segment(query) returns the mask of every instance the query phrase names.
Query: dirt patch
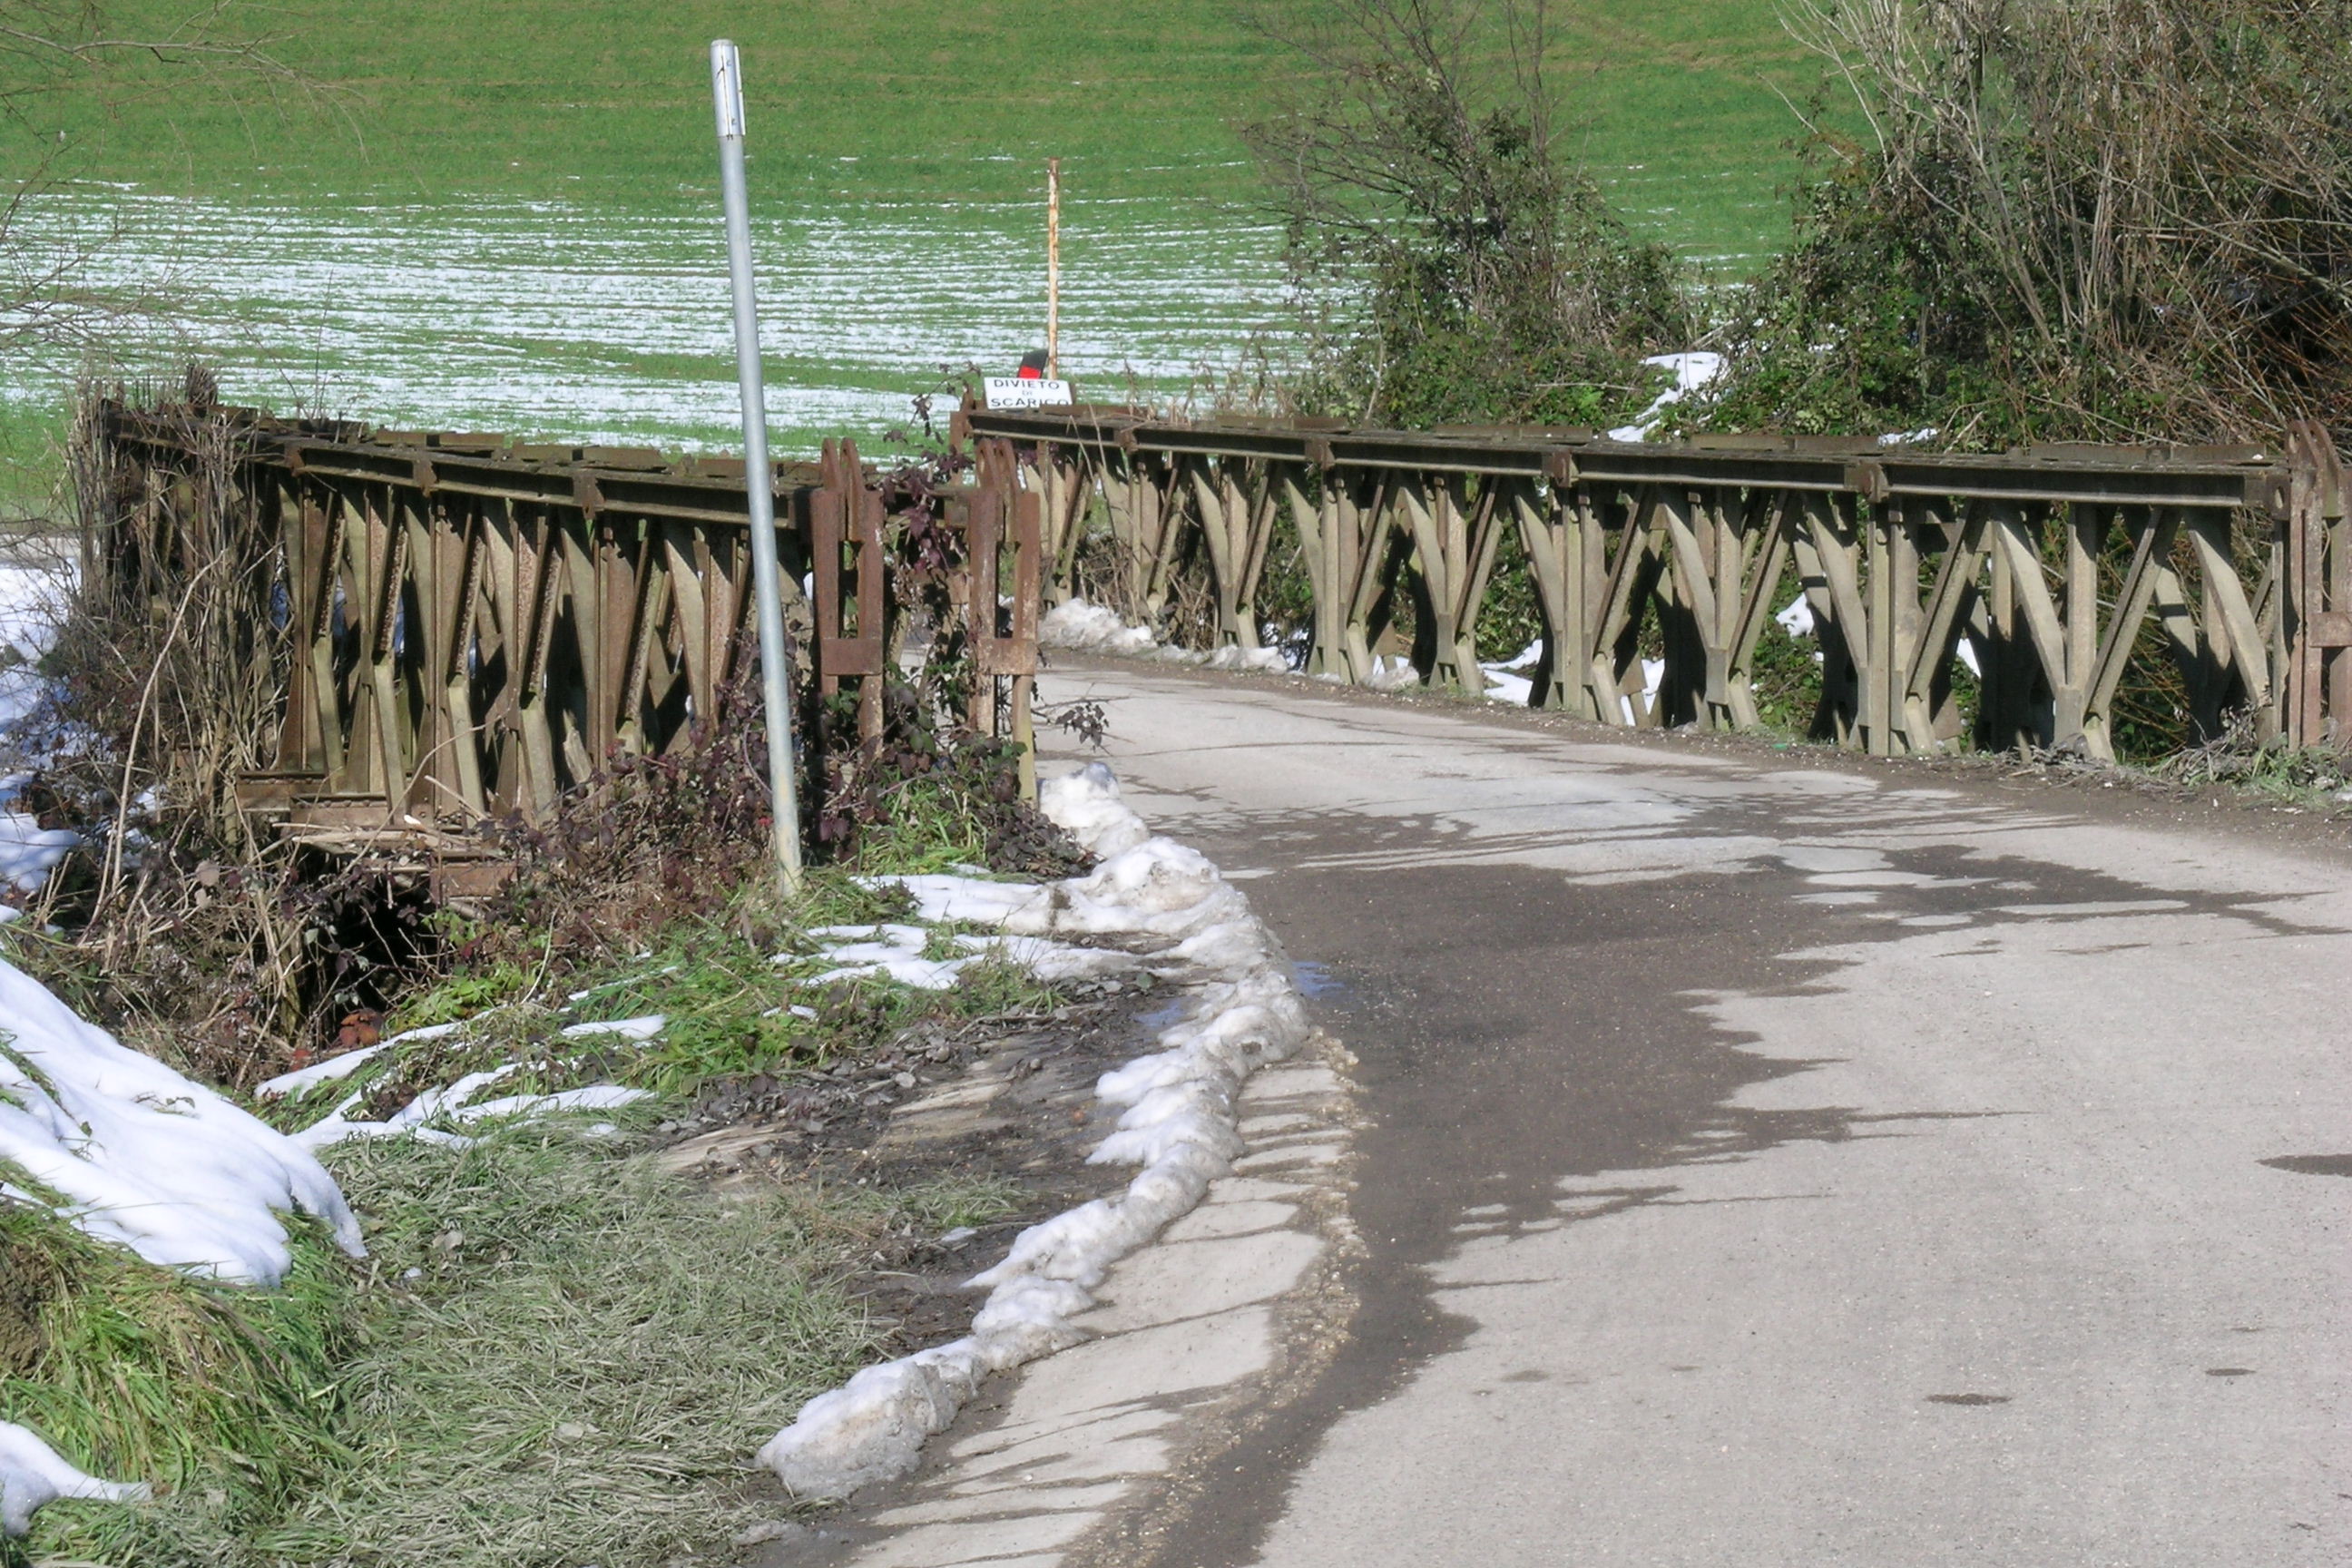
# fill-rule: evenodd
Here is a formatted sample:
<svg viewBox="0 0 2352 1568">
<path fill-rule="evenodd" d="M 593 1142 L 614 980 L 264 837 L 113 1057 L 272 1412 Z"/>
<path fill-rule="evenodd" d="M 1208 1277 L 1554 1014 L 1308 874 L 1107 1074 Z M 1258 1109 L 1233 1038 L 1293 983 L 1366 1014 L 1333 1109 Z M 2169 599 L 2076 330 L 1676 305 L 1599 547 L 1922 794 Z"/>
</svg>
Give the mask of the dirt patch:
<svg viewBox="0 0 2352 1568">
<path fill-rule="evenodd" d="M 46 1342 L 41 1323 L 42 1310 L 57 1289 L 54 1263 L 38 1250 L 13 1237 L 0 1237 L 0 1375 L 22 1376 L 37 1365 Z"/>
<path fill-rule="evenodd" d="M 1139 968 L 1131 973 L 1070 985 L 1064 1004 L 1048 1011 L 1003 1015 L 951 1026 L 931 1022 L 906 1031 L 872 1052 L 790 1075 L 759 1074 L 717 1081 L 665 1130 L 676 1138 L 663 1157 L 672 1168 L 726 1190 L 779 1182 L 897 1191 L 935 1184 L 992 1194 L 992 1218 L 881 1237 L 848 1283 L 872 1311 L 894 1356 L 963 1335 L 987 1294 L 966 1285 L 971 1276 L 1000 1260 L 1020 1230 L 1072 1206 L 1121 1189 L 1131 1173 L 1118 1166 L 1087 1166 L 1086 1157 L 1108 1131 L 1093 1090 L 1099 1076 L 1150 1048 L 1152 1033 L 1165 1022 L 1149 1020 L 1172 989 Z"/>
</svg>

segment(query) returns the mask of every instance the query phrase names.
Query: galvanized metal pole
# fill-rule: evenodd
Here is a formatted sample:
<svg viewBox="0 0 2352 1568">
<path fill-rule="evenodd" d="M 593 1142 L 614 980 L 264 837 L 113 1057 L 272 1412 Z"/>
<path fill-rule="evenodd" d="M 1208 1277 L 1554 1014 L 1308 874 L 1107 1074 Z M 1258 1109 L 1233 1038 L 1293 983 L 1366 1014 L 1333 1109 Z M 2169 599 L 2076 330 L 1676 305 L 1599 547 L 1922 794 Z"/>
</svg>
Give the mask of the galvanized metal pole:
<svg viewBox="0 0 2352 1568">
<path fill-rule="evenodd" d="M 713 41 L 710 53 L 731 284 L 749 514 L 773 821 L 773 847 L 782 889 L 788 897 L 798 891 L 802 863 L 790 705 L 790 688 L 773 512 L 772 473 L 767 452 L 764 391 L 748 216 L 742 89 L 739 51 L 730 40 Z"/>
<path fill-rule="evenodd" d="M 1060 198 L 1059 157 L 1047 159 L 1048 205 L 1047 210 L 1048 310 L 1046 333 L 1046 378 L 1058 378 L 1059 227 L 1059 202 Z"/>
</svg>

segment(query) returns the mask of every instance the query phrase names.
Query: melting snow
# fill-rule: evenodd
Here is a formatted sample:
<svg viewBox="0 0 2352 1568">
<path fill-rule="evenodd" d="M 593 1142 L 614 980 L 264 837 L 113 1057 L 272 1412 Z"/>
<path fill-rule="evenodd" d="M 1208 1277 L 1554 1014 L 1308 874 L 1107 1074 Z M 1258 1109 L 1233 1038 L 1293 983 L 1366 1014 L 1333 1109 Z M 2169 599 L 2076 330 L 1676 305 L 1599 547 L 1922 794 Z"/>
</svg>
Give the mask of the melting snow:
<svg viewBox="0 0 2352 1568">
<path fill-rule="evenodd" d="M 1045 887 L 941 876 L 899 878 L 929 921 L 991 921 L 1013 938 L 1111 934 L 1160 938 L 1194 973 L 1186 1016 L 1159 1034 L 1160 1049 L 1103 1078 L 1097 1097 L 1122 1110 L 1116 1129 L 1089 1156 L 1094 1162 L 1143 1166 L 1122 1194 L 1077 1206 L 1022 1233 L 1004 1260 L 971 1281 L 991 1290 L 967 1337 L 862 1371 L 842 1387 L 816 1397 L 759 1455 L 796 1495 L 837 1498 L 912 1468 L 925 1438 L 946 1426 L 983 1378 L 1076 1342 L 1071 1320 L 1094 1303 L 1090 1292 L 1112 1266 L 1195 1205 L 1239 1150 L 1233 1103 L 1255 1067 L 1290 1055 L 1307 1033 L 1299 1000 L 1273 938 L 1205 858 L 1149 830 L 1120 801 L 1112 773 L 1099 763 L 1043 786 L 1040 805 L 1102 860 L 1093 874 Z"/>
<path fill-rule="evenodd" d="M 36 1432 L 14 1423 L 0 1421 L 0 1526 L 12 1538 L 27 1534 L 33 1511 L 59 1498 L 121 1502 L 145 1500 L 150 1494 L 144 1483 L 109 1483 L 88 1475 L 63 1459 Z"/>
<path fill-rule="evenodd" d="M 715 197 L 630 206 L 478 196 L 446 201 L 207 199 L 85 184 L 31 194 L 13 215 L 11 233 L 37 258 L 84 258 L 78 283 L 171 305 L 128 326 L 119 352 L 140 363 L 175 363 L 194 343 L 220 364 L 232 399 L 349 407 L 386 423 L 566 433 L 572 439 L 733 446 L 737 439 L 727 281 Z M 791 162 L 764 179 L 753 231 L 764 290 L 793 307 L 762 313 L 768 355 L 796 369 L 768 391 L 781 453 L 813 449 L 819 435 L 905 424 L 913 395 L 937 391 L 940 365 L 1002 364 L 1033 341 L 1037 319 L 1031 272 L 1007 258 L 1044 256 L 1033 205 L 1015 201 L 919 203 L 794 196 Z M 1087 237 L 1093 262 L 1065 272 L 1065 321 L 1116 323 L 1116 333 L 1064 332 L 1062 365 L 1084 385 L 1183 396 L 1203 365 L 1228 363 L 1247 321 L 1277 321 L 1282 286 L 1277 230 L 1212 216 L 1137 219 L 1123 215 Z M 34 364 L 0 395 L 56 401 L 69 384 L 70 364 Z"/>
<path fill-rule="evenodd" d="M 510 1062 L 465 1074 L 449 1084 L 425 1089 L 382 1121 L 352 1120 L 350 1115 L 367 1098 L 364 1090 L 350 1095 L 324 1117 L 292 1136 L 305 1149 L 323 1149 L 350 1140 L 404 1136 L 455 1147 L 468 1146 L 473 1139 L 430 1125 L 440 1119 L 465 1125 L 493 1119 L 526 1121 L 565 1110 L 614 1109 L 650 1098 L 650 1091 L 605 1083 L 547 1093 L 529 1093 L 478 1101 L 479 1092 L 521 1070 L 524 1063 Z M 444 1037 L 462 1026 L 447 1023 L 408 1031 L 370 1047 L 263 1082 L 256 1092 L 266 1097 L 289 1096 L 341 1079 L 394 1047 Z M 657 1037 L 667 1021 L 660 1014 L 625 1019 L 573 1024 L 559 1030 L 559 1037 L 572 1040 L 611 1038 L 637 1045 Z"/>
<path fill-rule="evenodd" d="M 1663 418 L 1666 409 L 1712 384 L 1722 373 L 1726 359 L 1720 353 L 1695 351 L 1644 358 L 1643 364 L 1674 371 L 1675 384 L 1658 395 L 1632 423 L 1608 431 L 1609 439 L 1630 442 L 1645 441 Z"/>
<path fill-rule="evenodd" d="M 68 579 L 60 569 L 0 563 L 0 759 L 22 763 L 38 760 L 26 752 L 32 738 L 21 733 L 43 706 L 47 686 L 36 667 L 53 637 L 54 605 Z M 43 829 L 32 813 L 12 809 L 29 774 L 0 771 L 0 894 L 37 894 L 51 870 L 79 841 L 79 836 L 67 829 Z M 0 897 L 0 921 L 16 917 L 16 909 Z"/>
<path fill-rule="evenodd" d="M 363 1254 L 359 1228 L 332 1179 L 308 1152 L 226 1100 L 78 1017 L 37 982 L 0 959 L 0 1155 L 58 1201 L 11 1191 L 16 1201 L 47 1205 L 88 1234 L 124 1245 L 153 1262 L 244 1283 L 274 1284 L 291 1264 L 282 1214 L 299 1211 L 322 1219 L 347 1252 Z"/>
<path fill-rule="evenodd" d="M 1150 629 L 1125 622 L 1114 611 L 1075 597 L 1050 607 L 1039 622 L 1039 640 L 1045 647 L 1125 654 L 1139 654 L 1151 652 L 1160 645 Z"/>
<path fill-rule="evenodd" d="M 1126 622 L 1110 609 L 1074 597 L 1050 608 L 1040 621 L 1040 640 L 1043 647 L 1156 658 L 1167 662 L 1225 669 L 1256 669 L 1280 673 L 1293 669 L 1293 659 L 1280 647 L 1243 648 L 1234 645 L 1204 653 L 1160 643 L 1150 628 Z"/>
<path fill-rule="evenodd" d="M 951 989 L 972 964 L 989 961 L 1007 963 L 1047 982 L 1089 978 L 1136 966 L 1135 956 L 1118 950 L 1056 942 L 1034 934 L 953 935 L 947 939 L 960 956 L 926 958 L 934 933 L 929 926 L 889 922 L 819 928 L 807 933 L 821 943 L 815 954 L 780 952 L 771 961 L 780 965 L 818 960 L 835 965 L 799 983 L 812 987 L 847 980 L 885 977 L 918 989 Z M 912 876 L 880 879 L 912 890 L 925 920 L 1004 925 L 1038 900 L 1045 891 L 1034 884 L 993 881 L 958 876 Z M 1120 832 L 1119 826 L 1105 821 L 1095 824 L 1107 839 Z M 1037 924 L 1028 918 L 1022 931 Z"/>
</svg>

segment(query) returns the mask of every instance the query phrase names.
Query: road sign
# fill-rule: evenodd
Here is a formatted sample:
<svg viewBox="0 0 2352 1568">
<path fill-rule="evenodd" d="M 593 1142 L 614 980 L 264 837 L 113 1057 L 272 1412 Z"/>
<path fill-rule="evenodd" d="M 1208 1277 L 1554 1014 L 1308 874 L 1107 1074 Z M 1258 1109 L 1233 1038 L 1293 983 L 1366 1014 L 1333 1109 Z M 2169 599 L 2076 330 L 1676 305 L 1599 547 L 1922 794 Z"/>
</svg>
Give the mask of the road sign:
<svg viewBox="0 0 2352 1568">
<path fill-rule="evenodd" d="M 1073 405 L 1074 400 L 1070 382 L 1059 379 L 1024 379 L 1010 377 L 987 377 L 983 384 L 985 405 L 991 410 L 1019 409 Z"/>
</svg>

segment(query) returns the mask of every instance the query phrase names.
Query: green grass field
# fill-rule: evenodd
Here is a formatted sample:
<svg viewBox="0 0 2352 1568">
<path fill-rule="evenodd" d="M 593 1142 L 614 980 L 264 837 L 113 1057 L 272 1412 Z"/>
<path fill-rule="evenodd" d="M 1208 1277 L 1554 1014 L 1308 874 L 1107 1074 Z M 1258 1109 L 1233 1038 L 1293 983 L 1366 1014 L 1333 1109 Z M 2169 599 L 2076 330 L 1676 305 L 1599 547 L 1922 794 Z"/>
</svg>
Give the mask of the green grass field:
<svg viewBox="0 0 2352 1568">
<path fill-rule="evenodd" d="M 138 77 L 151 90 L 111 113 L 80 92 L 36 104 L 17 133 L 44 152 L 68 132 L 61 174 L 212 195 L 253 189 L 317 197 L 368 192 L 429 197 L 479 192 L 625 200 L 713 184 L 705 45 L 730 33 L 745 52 L 754 156 L 770 194 L 856 199 L 881 195 L 1005 199 L 1034 193 L 1044 156 L 1063 155 L 1073 190 L 1101 198 L 1250 200 L 1253 186 L 1232 124 L 1256 112 L 1287 65 L 1280 47 L 1244 26 L 1232 0 L 1168 0 L 1149 6 L 1056 0 L 914 4 L 914 0 L 821 0 L 753 8 L 694 0 L 651 8 L 615 0 L 346 3 L 250 9 L 241 24 L 320 89 L 188 89 L 152 69 Z M 1766 0 L 1660 0 L 1633 16 L 1608 0 L 1571 0 L 1555 68 L 1571 82 L 1591 161 L 1622 185 L 1630 210 L 1680 247 L 1706 255 L 1740 255 L 1772 247 L 1782 227 L 1780 191 L 1794 169 L 1783 144 L 1797 127 L 1780 94 L 1801 97 L 1819 73 Z M 116 7 L 124 32 L 159 34 L 188 9 L 188 0 L 129 0 Z"/>
<path fill-rule="evenodd" d="M 774 424 L 785 449 L 903 420 L 908 398 L 964 364 L 1008 365 L 1043 328 L 1042 160 L 1065 160 L 1065 359 L 1090 394 L 1178 398 L 1213 380 L 1251 335 L 1282 330 L 1280 256 L 1234 125 L 1264 107 L 1289 68 L 1280 47 L 1243 26 L 1230 0 L 1169 0 L 1156 5 L 821 0 L 752 8 L 711 4 L 314 2 L 233 12 L 302 79 L 299 87 L 143 66 L 20 101 L 4 171 L 52 182 L 17 219 L 37 250 L 96 232 L 88 284 L 166 302 L 126 324 L 79 369 L 156 373 L 193 352 L 219 363 L 231 396 L 416 424 L 676 445 L 733 443 L 707 69 L 708 39 L 731 33 L 744 49 Z M 1551 68 L 1568 84 L 1581 151 L 1633 222 L 1730 279 L 1783 240 L 1797 122 L 1782 95 L 1801 99 L 1820 72 L 1764 0 L 1661 0 L 1633 16 L 1605 0 L 1565 0 L 1570 24 Z M 70 363 L 55 358 L 0 380 L 0 458 L 39 452 L 56 431 Z M 112 9 L 120 33 L 164 36 L 195 0 L 124 0 Z"/>
</svg>

